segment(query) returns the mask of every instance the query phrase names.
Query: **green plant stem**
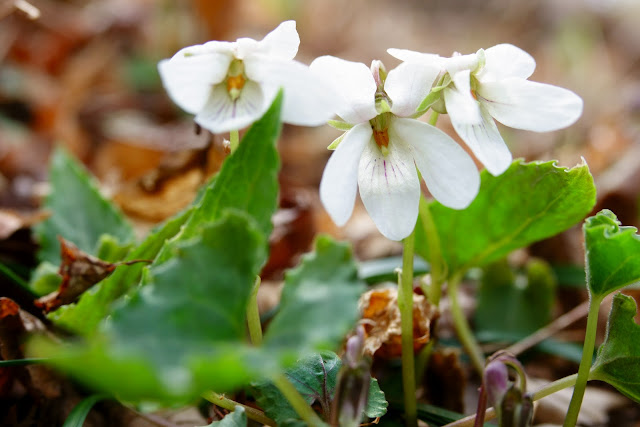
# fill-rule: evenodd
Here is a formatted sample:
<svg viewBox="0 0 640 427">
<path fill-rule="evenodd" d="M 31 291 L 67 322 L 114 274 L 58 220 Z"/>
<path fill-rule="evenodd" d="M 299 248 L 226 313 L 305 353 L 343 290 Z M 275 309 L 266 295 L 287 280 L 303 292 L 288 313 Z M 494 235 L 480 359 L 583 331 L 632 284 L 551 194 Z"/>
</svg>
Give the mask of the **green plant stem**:
<svg viewBox="0 0 640 427">
<path fill-rule="evenodd" d="M 247 417 L 262 424 L 275 427 L 277 423 L 268 417 L 260 410 L 241 404 L 216 393 L 212 391 L 203 393 L 202 397 L 208 401 L 222 408 L 232 411 L 234 411 L 236 406 L 242 406 L 245 410 Z"/>
<path fill-rule="evenodd" d="M 0 272 L 1 272 L 5 275 L 23 288 L 29 291 L 29 292 L 33 292 L 32 291 L 29 286 L 29 284 L 15 273 L 8 267 L 1 263 L 0 264 Z"/>
<path fill-rule="evenodd" d="M 432 111 L 428 123 L 433 126 L 435 126 L 439 117 L 439 113 L 435 111 Z"/>
<path fill-rule="evenodd" d="M 257 300 L 257 295 L 261 282 L 261 278 L 257 275 L 247 306 L 247 321 L 250 338 L 253 345 L 258 347 L 262 342 L 262 329 Z"/>
<path fill-rule="evenodd" d="M 577 375 L 577 379 L 566 417 L 564 423 L 564 427 L 573 427 L 576 425 L 589 376 L 592 363 L 596 337 L 599 308 L 603 298 L 591 296 L 590 302 L 582 356 Z"/>
<path fill-rule="evenodd" d="M 52 359 L 48 358 L 26 358 L 22 359 L 0 360 L 0 368 L 8 367 L 13 366 L 20 366 L 32 364 L 43 363 Z"/>
<path fill-rule="evenodd" d="M 561 390 L 574 385 L 579 374 L 573 374 L 573 375 L 560 379 L 548 384 L 533 394 L 533 401 L 539 400 Z M 476 414 L 474 414 L 448 424 L 443 427 L 471 427 L 474 425 Z M 496 414 L 494 408 L 491 407 L 486 409 L 485 418 L 485 422 L 495 418 Z"/>
<path fill-rule="evenodd" d="M 485 362 L 485 358 L 482 351 L 479 346 L 474 337 L 460 305 L 458 296 L 459 291 L 460 275 L 456 275 L 449 280 L 448 287 L 448 293 L 451 304 L 451 310 L 456 331 L 463 346 L 467 352 L 476 371 L 482 378 Z"/>
<path fill-rule="evenodd" d="M 401 317 L 402 369 L 404 397 L 404 401 L 406 424 L 409 427 L 413 427 L 417 426 L 417 410 L 415 376 L 415 368 L 413 338 L 413 267 L 415 235 L 415 230 L 407 237 L 403 240 L 403 267 L 399 277 L 398 300 L 398 305 Z"/>
<path fill-rule="evenodd" d="M 421 195 L 419 205 L 420 217 L 425 234 L 429 250 L 430 275 L 431 281 L 429 288 L 425 290 L 425 294 L 431 303 L 438 307 L 441 297 L 445 274 L 445 266 L 441 251 L 440 241 L 436 226 L 427 201 L 423 195 Z"/>
<path fill-rule="evenodd" d="M 239 131 L 237 130 L 234 130 L 230 131 L 230 147 L 231 153 L 235 152 L 239 144 Z"/>
<path fill-rule="evenodd" d="M 575 385 L 576 381 L 578 377 L 578 374 L 573 374 L 550 383 L 539 390 L 533 394 L 533 400 L 536 401 L 548 396 L 556 392 Z"/>
<path fill-rule="evenodd" d="M 312 427 L 322 426 L 324 424 L 315 412 L 285 375 L 281 374 L 272 379 L 274 384 L 288 401 L 302 420 Z"/>
</svg>

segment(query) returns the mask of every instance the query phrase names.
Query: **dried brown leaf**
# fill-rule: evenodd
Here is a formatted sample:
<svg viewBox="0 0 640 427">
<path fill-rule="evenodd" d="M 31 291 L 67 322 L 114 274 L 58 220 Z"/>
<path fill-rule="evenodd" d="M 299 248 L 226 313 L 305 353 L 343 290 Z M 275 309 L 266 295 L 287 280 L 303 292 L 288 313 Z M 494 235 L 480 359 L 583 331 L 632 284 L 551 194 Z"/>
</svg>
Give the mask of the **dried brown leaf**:
<svg viewBox="0 0 640 427">
<path fill-rule="evenodd" d="M 401 320 L 397 302 L 397 288 L 391 288 L 379 290 L 371 290 L 362 295 L 359 304 L 362 315 L 362 323 L 365 329 L 365 339 L 364 350 L 365 354 L 388 359 L 401 357 Z M 438 315 L 437 308 L 430 303 L 423 295 L 418 295 L 414 293 L 413 298 L 414 351 L 418 351 L 430 340 L 430 327 L 432 322 Z"/>
<path fill-rule="evenodd" d="M 117 266 L 122 265 L 127 265 L 138 262 L 150 262 L 145 260 L 138 260 L 121 263 L 111 263 L 103 261 L 82 251 L 72 243 L 58 236 L 61 246 L 61 262 L 59 274 L 62 278 L 62 282 L 58 290 L 40 298 L 35 301 L 35 305 L 47 312 L 49 312 L 63 305 L 71 304 L 77 300 L 81 294 L 102 280 L 111 275 Z"/>
</svg>

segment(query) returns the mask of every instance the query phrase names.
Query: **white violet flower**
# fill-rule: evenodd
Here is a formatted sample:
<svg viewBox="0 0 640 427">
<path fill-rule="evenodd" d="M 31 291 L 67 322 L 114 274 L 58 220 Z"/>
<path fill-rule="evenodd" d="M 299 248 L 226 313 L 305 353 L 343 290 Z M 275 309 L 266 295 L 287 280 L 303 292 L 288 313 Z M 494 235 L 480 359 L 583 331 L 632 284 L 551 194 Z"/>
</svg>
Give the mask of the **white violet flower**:
<svg viewBox="0 0 640 427">
<path fill-rule="evenodd" d="M 362 201 L 380 232 L 390 240 L 400 240 L 408 236 L 416 226 L 421 189 L 416 167 L 420 171 L 431 194 L 444 205 L 458 209 L 466 208 L 476 196 L 479 188 L 479 174 L 471 157 L 450 137 L 435 127 L 412 118 L 420 102 L 429 91 L 439 72 L 438 68 L 418 63 L 405 63 L 386 74 L 380 61 L 374 61 L 370 70 L 363 63 L 356 63 L 329 56 L 315 59 L 310 66 L 311 70 L 332 80 L 341 99 L 341 104 L 336 112 L 346 123 L 341 123 L 344 129 L 349 128 L 327 163 L 320 185 L 320 197 L 332 220 L 340 226 L 344 225 L 352 213 L 358 186 Z"/>
<path fill-rule="evenodd" d="M 259 41 L 248 38 L 241 38 L 234 42 L 211 41 L 204 44 L 183 48 L 171 58 L 159 61 L 158 68 L 164 85 L 171 99 L 184 110 L 195 115 L 196 123 L 214 133 L 220 133 L 238 130 L 247 126 L 261 117 L 271 104 L 280 87 L 284 87 L 284 97 L 281 121 L 297 125 L 316 126 L 326 123 L 335 110 L 331 87 L 320 78 L 312 74 L 307 66 L 294 60 L 300 42 L 295 21 L 285 21 Z"/>
<path fill-rule="evenodd" d="M 509 167 L 512 157 L 493 119 L 509 127 L 540 132 L 554 131 L 571 125 L 581 116 L 583 105 L 582 99 L 572 91 L 552 85 L 528 81 L 536 66 L 535 60 L 526 52 L 511 44 L 500 44 L 485 50 L 480 49 L 477 53 L 468 55 L 457 54 L 449 58 L 399 49 L 389 49 L 387 53 L 406 62 L 435 65 L 441 68 L 440 78 L 430 94 L 421 105 L 421 109 L 431 106 L 434 110 L 448 113 L 455 130 L 492 175 L 499 175 Z"/>
</svg>

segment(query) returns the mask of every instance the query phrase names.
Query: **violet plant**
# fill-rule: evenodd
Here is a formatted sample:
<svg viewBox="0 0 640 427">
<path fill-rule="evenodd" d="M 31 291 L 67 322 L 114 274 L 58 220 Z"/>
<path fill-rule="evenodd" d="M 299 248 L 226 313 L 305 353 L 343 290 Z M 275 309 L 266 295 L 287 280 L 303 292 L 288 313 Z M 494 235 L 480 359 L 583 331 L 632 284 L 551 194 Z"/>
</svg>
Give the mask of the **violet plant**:
<svg viewBox="0 0 640 427">
<path fill-rule="evenodd" d="M 526 402 L 522 425 L 530 423 L 530 403 L 573 384 L 576 390 L 564 425 L 575 426 L 586 382 L 591 379 L 605 380 L 633 399 L 640 402 L 637 361 L 640 349 L 620 336 L 640 334 L 632 319 L 636 309 L 630 298 L 616 295 L 606 339 L 591 367 L 598 307 L 606 295 L 640 280 L 640 242 L 635 229 L 620 226 L 612 212 L 602 212 L 585 222 L 587 277 L 591 306 L 582 362 L 578 374 L 555 382 L 536 392 L 528 392 L 522 366 L 507 357 L 492 359 L 485 370 L 485 358 L 460 307 L 457 288 L 467 271 L 502 259 L 513 250 L 554 235 L 580 222 L 595 204 L 595 187 L 586 163 L 567 169 L 550 162 L 513 161 L 493 119 L 514 128 L 543 132 L 567 127 L 581 117 L 582 100 L 569 90 L 527 80 L 536 66 L 533 58 L 513 45 L 500 45 L 469 55 L 440 56 L 395 49 L 388 52 L 405 62 L 388 72 L 378 60 L 371 67 L 329 56 L 318 57 L 309 67 L 293 60 L 300 42 L 293 21 L 286 21 L 260 41 L 242 38 L 233 43 L 215 41 L 183 49 L 158 67 L 169 96 L 201 126 L 216 134 L 229 132 L 233 152 L 193 204 L 138 243 L 125 217 L 99 194 L 90 177 L 62 150 L 54 155 L 49 176 L 54 189 L 45 204 L 53 213 L 36 231 L 41 244 L 41 266 L 31 285 L 40 290 L 56 281 L 50 267 L 58 262 L 56 234 L 74 242 L 82 250 L 111 261 L 152 260 L 151 265 L 122 266 L 72 303 L 48 314 L 53 323 L 82 337 L 81 342 L 63 343 L 39 338 L 30 343 L 30 351 L 93 388 L 127 402 L 155 402 L 164 406 L 190 403 L 202 397 L 233 412 L 220 425 L 245 426 L 248 418 L 267 425 L 357 425 L 362 418 L 374 419 L 384 416 L 388 404 L 363 355 L 360 334 L 348 339 L 344 364 L 334 352 L 358 322 L 357 300 L 365 288 L 349 247 L 326 236 L 317 237 L 314 251 L 286 275 L 281 304 L 264 335 L 255 302 L 260 270 L 267 258 L 272 216 L 277 207 L 279 158 L 276 145 L 282 122 L 313 126 L 327 123 L 346 132 L 329 146 L 333 151 L 320 184 L 320 198 L 333 221 L 343 226 L 351 216 L 357 192 L 382 235 L 403 243 L 403 265 L 398 275 L 399 303 L 402 319 L 402 368 L 405 424 L 414 427 L 418 421 L 413 340 L 414 254 L 423 257 L 430 265 L 430 284 L 422 283 L 424 294 L 438 307 L 445 284 L 457 333 L 478 373 L 487 372 L 483 385 L 504 420 L 510 417 L 502 402 Z M 436 127 L 439 115 L 446 113 L 462 140 L 488 170 L 479 173 L 472 159 L 455 140 Z M 234 403 L 223 393 L 240 389 L 250 390 L 262 410 Z M 519 378 L 514 389 L 507 374 L 515 365 Z M 422 178 L 434 199 L 429 201 L 419 189 Z M 238 130 L 250 127 L 241 142 Z M 429 124 L 418 120 L 430 112 Z M 506 395 L 516 389 L 518 398 Z M 319 415 L 310 405 L 321 407 Z"/>
</svg>

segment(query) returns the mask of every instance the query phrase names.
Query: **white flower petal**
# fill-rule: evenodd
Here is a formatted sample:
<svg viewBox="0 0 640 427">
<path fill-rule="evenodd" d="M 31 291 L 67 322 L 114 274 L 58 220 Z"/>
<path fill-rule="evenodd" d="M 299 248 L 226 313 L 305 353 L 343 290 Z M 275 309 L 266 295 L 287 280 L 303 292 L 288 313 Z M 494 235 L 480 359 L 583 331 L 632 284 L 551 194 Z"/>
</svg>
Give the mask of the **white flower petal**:
<svg viewBox="0 0 640 427">
<path fill-rule="evenodd" d="M 454 75 L 459 73 L 463 71 L 470 71 L 474 70 L 478 67 L 479 61 L 479 57 L 477 53 L 472 54 L 462 55 L 457 54 L 444 60 L 443 66 L 455 80 Z"/>
<path fill-rule="evenodd" d="M 375 106 L 375 99 L 376 85 L 372 74 L 369 68 L 363 64 L 344 60 L 331 56 L 324 56 L 316 59 L 309 65 L 312 72 L 330 81 L 335 91 L 342 99 L 336 112 L 342 119 L 353 124 L 365 122 L 378 115 Z"/>
<path fill-rule="evenodd" d="M 509 150 L 501 136 L 495 123 L 483 105 L 479 105 L 482 121 L 479 123 L 469 123 L 465 121 L 459 122 L 456 115 L 451 115 L 451 121 L 455 130 L 471 150 L 481 163 L 483 163 L 487 169 L 492 175 L 497 176 L 504 172 L 510 166 L 512 159 L 511 154 Z"/>
<path fill-rule="evenodd" d="M 411 147 L 414 160 L 429 190 L 435 199 L 444 205 L 456 209 L 464 209 L 473 201 L 479 190 L 480 180 L 478 171 L 472 158 L 452 139 L 442 131 L 434 127 L 416 120 L 398 118 L 393 121 L 390 130 Z"/>
<path fill-rule="evenodd" d="M 224 84 L 216 85 L 210 92 L 209 98 L 207 103 L 204 107 L 196 116 L 194 120 L 204 128 L 214 133 L 221 133 L 241 129 L 254 122 L 262 116 L 268 107 L 272 99 L 273 95 L 267 96 L 256 82 L 251 81 L 247 81 L 244 86 L 239 96 L 235 101 L 231 99 Z"/>
<path fill-rule="evenodd" d="M 536 65 L 535 61 L 532 56 L 523 50 L 511 44 L 500 44 L 485 50 L 485 66 L 477 75 L 478 79 L 483 82 L 488 81 L 495 81 L 511 77 L 517 77 L 526 79 L 532 75 L 535 69 Z"/>
<path fill-rule="evenodd" d="M 464 70 L 452 75 L 454 85 L 450 85 L 444 89 L 444 96 L 447 113 L 451 116 L 451 120 L 459 123 L 472 124 L 479 124 L 482 120 L 478 103 L 474 98 L 471 92 L 470 83 L 470 70 Z"/>
<path fill-rule="evenodd" d="M 483 83 L 478 89 L 479 98 L 493 117 L 504 125 L 515 128 L 540 132 L 551 131 L 567 127 L 572 124 L 580 117 L 583 107 L 583 100 L 572 91 L 555 86 L 516 78 L 512 78 L 496 82 Z"/>
<path fill-rule="evenodd" d="M 235 58 L 242 60 L 252 56 L 252 55 L 259 54 L 259 50 L 260 46 L 258 41 L 250 38 L 239 38 L 234 44 L 234 54 Z"/>
<path fill-rule="evenodd" d="M 159 61 L 158 70 L 165 88 L 173 101 L 184 110 L 192 114 L 198 113 L 207 102 L 212 86 L 222 81 L 226 76 L 232 58 L 230 54 L 220 53 L 200 54 L 192 56 L 184 56 L 190 47 L 182 50 L 171 59 Z"/>
<path fill-rule="evenodd" d="M 194 55 L 214 53 L 221 53 L 229 55 L 233 55 L 235 51 L 236 46 L 236 42 L 218 41 L 210 41 L 200 45 L 193 46 L 190 48 L 186 48 L 182 50 L 190 49 L 188 53 Z"/>
<path fill-rule="evenodd" d="M 263 40 L 258 43 L 258 48 L 257 53 L 265 55 L 269 55 L 283 59 L 293 59 L 297 54 L 300 42 L 300 39 L 296 29 L 296 21 L 290 20 L 281 23 L 278 27 L 265 36 Z"/>
<path fill-rule="evenodd" d="M 396 58 L 406 62 L 412 62 L 423 63 L 437 67 L 442 68 L 445 59 L 439 55 L 435 54 L 417 52 L 405 49 L 390 48 L 386 50 L 390 55 Z"/>
<path fill-rule="evenodd" d="M 284 90 L 284 102 L 282 112 L 282 121 L 291 124 L 307 126 L 318 126 L 324 124 L 333 117 L 340 104 L 338 94 L 333 91 L 333 87 L 324 79 L 310 70 L 308 66 L 293 60 L 284 60 L 259 56 L 253 56 L 244 60 L 246 74 L 252 80 L 260 82 L 265 86 L 273 86 L 277 89 L 283 86 Z"/>
<path fill-rule="evenodd" d="M 364 123 L 355 126 L 345 134 L 343 140 L 327 162 L 320 185 L 320 198 L 325 208 L 334 222 L 339 226 L 344 225 L 352 214 L 356 196 L 358 177 L 358 167 L 364 146 L 372 139 L 372 130 L 368 123 Z"/>
<path fill-rule="evenodd" d="M 415 166 L 409 146 L 401 141 L 390 139 L 388 148 L 390 153 L 384 157 L 372 137 L 363 150 L 358 169 L 358 181 L 361 198 L 367 210 L 380 232 L 386 237 L 392 240 L 400 240 L 408 236 L 413 230 L 417 221 L 420 186 Z"/>
<path fill-rule="evenodd" d="M 438 67 L 433 66 L 422 63 L 413 63 L 405 62 L 389 72 L 384 87 L 385 91 L 392 101 L 391 112 L 399 116 L 405 117 L 412 116 L 422 101 L 429 93 L 434 82 L 440 71 Z"/>
</svg>

